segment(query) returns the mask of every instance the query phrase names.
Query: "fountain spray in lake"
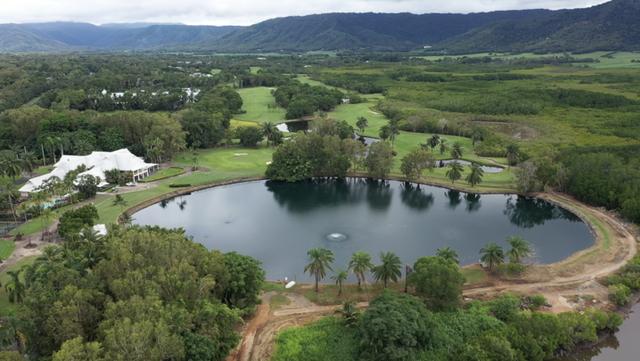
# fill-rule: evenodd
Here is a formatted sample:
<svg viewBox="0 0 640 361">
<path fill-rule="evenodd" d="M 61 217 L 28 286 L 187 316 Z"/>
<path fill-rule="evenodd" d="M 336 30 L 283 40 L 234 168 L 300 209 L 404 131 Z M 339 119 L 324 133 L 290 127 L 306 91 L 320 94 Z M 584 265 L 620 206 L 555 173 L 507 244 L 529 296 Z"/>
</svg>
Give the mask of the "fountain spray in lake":
<svg viewBox="0 0 640 361">
<path fill-rule="evenodd" d="M 326 236 L 326 239 L 333 242 L 341 242 L 347 240 L 348 237 L 344 234 L 340 233 L 331 233 Z"/>
</svg>

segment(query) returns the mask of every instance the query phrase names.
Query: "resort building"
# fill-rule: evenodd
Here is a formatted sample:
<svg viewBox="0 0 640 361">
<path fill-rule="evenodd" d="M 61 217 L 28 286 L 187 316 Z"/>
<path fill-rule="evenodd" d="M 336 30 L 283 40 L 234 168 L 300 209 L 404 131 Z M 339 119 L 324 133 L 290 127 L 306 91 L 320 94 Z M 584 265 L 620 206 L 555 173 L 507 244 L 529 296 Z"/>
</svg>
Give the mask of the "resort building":
<svg viewBox="0 0 640 361">
<path fill-rule="evenodd" d="M 92 175 L 100 180 L 99 186 L 107 186 L 105 172 L 116 169 L 121 172 L 131 172 L 133 183 L 148 176 L 158 169 L 158 164 L 152 163 L 147 163 L 142 159 L 132 154 L 127 148 L 111 152 L 94 152 L 85 156 L 63 155 L 58 162 L 54 165 L 54 169 L 50 173 L 33 178 L 26 182 L 20 189 L 22 195 L 27 197 L 30 193 L 39 192 L 46 183 L 55 177 L 60 180 L 64 179 L 67 174 L 75 170 L 79 167 L 84 166 L 87 170 L 77 175 L 77 180 L 86 175 Z"/>
</svg>

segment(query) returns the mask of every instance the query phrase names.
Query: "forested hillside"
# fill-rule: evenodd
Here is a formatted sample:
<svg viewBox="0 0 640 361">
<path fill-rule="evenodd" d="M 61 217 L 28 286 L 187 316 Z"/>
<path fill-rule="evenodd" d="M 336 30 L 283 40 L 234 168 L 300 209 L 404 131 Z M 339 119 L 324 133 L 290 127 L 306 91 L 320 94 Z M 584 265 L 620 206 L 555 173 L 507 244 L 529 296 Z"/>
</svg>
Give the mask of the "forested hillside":
<svg viewBox="0 0 640 361">
<path fill-rule="evenodd" d="M 338 13 L 288 17 L 272 19 L 247 27 L 221 26 L 156 25 L 140 26 L 99 26 L 83 23 L 0 24 L 0 52 L 34 52 L 104 50 L 201 50 L 225 52 L 294 52 L 343 50 L 360 51 L 404 51 L 430 49 L 452 53 L 466 53 L 484 51 L 584 52 L 598 50 L 640 50 L 640 30 L 636 25 L 640 19 L 640 0 L 614 0 L 607 3 L 589 8 L 553 11 L 547 10 L 525 10 L 462 14 L 356 13 Z"/>
</svg>

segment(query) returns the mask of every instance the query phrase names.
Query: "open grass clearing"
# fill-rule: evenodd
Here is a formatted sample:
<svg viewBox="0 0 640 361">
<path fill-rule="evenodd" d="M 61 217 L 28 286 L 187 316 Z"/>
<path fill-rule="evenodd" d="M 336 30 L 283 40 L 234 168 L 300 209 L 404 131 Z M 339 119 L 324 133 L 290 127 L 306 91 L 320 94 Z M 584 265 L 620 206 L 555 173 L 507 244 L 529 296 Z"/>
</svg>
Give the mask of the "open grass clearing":
<svg viewBox="0 0 640 361">
<path fill-rule="evenodd" d="M 13 240 L 7 239 L 0 239 L 0 262 L 6 259 L 12 254 L 15 249 L 15 244 Z"/>
<path fill-rule="evenodd" d="M 238 92 L 242 98 L 243 102 L 242 110 L 246 113 L 236 115 L 235 118 L 239 120 L 246 121 L 259 122 L 257 123 L 270 122 L 277 123 L 283 121 L 285 118 L 286 110 L 276 105 L 273 95 L 271 94 L 272 88 L 264 87 L 255 87 L 251 88 L 246 88 L 238 90 Z"/>
</svg>

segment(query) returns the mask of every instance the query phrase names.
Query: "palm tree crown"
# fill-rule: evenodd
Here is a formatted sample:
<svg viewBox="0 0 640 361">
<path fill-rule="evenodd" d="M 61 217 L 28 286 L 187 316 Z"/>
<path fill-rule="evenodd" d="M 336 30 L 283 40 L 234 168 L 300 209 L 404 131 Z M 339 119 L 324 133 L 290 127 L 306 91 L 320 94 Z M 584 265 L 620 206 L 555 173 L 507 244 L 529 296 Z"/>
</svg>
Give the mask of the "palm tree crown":
<svg viewBox="0 0 640 361">
<path fill-rule="evenodd" d="M 452 158 L 456 159 L 460 159 L 462 156 L 463 155 L 462 148 L 461 144 L 459 142 L 455 142 L 452 147 L 451 154 Z"/>
<path fill-rule="evenodd" d="M 523 258 L 527 258 L 532 254 L 532 250 L 530 245 L 527 241 L 520 237 L 516 236 L 512 236 L 507 239 L 507 241 L 511 247 L 507 254 L 509 258 L 512 263 L 520 263 Z"/>
<path fill-rule="evenodd" d="M 373 268 L 374 266 L 372 262 L 371 257 L 368 253 L 362 251 L 358 251 L 353 254 L 349 263 L 349 268 L 356 276 L 359 289 L 361 286 L 361 284 L 366 283 L 365 274 Z"/>
<path fill-rule="evenodd" d="M 484 247 L 480 250 L 481 256 L 481 261 L 488 266 L 489 270 L 492 271 L 494 270 L 494 267 L 504 262 L 504 253 L 503 248 L 495 243 L 491 243 Z"/>
<path fill-rule="evenodd" d="M 459 162 L 455 161 L 451 163 L 448 164 L 449 168 L 446 172 L 446 175 L 448 179 L 452 181 L 452 183 L 455 183 L 455 181 L 460 179 L 464 170 L 462 165 Z"/>
<path fill-rule="evenodd" d="M 389 280 L 396 282 L 398 281 L 401 275 L 402 262 L 399 257 L 395 254 L 391 252 L 382 252 L 380 255 L 381 265 L 376 266 L 372 269 L 375 279 L 379 281 L 383 281 L 385 289 L 387 287 Z"/>
<path fill-rule="evenodd" d="M 459 257 L 456 251 L 449 247 L 444 247 L 446 248 L 438 248 L 435 255 L 444 259 L 452 262 L 458 264 L 459 262 Z"/>
<path fill-rule="evenodd" d="M 344 281 L 346 281 L 348 276 L 348 272 L 345 270 L 338 270 L 334 276 L 332 278 L 335 282 L 338 287 L 339 287 L 338 295 L 339 297 L 342 293 L 343 285 Z"/>
<path fill-rule="evenodd" d="M 466 178 L 466 181 L 473 187 L 476 185 L 481 183 L 484 175 L 484 171 L 480 165 L 474 162 L 471 166 L 471 170 L 469 174 Z"/>
<path fill-rule="evenodd" d="M 327 270 L 332 270 L 331 265 L 334 259 L 334 255 L 330 250 L 323 248 L 312 248 L 307 253 L 310 263 L 305 266 L 304 271 L 315 277 L 315 291 L 318 292 L 318 284 L 320 280 L 326 277 Z"/>
</svg>

